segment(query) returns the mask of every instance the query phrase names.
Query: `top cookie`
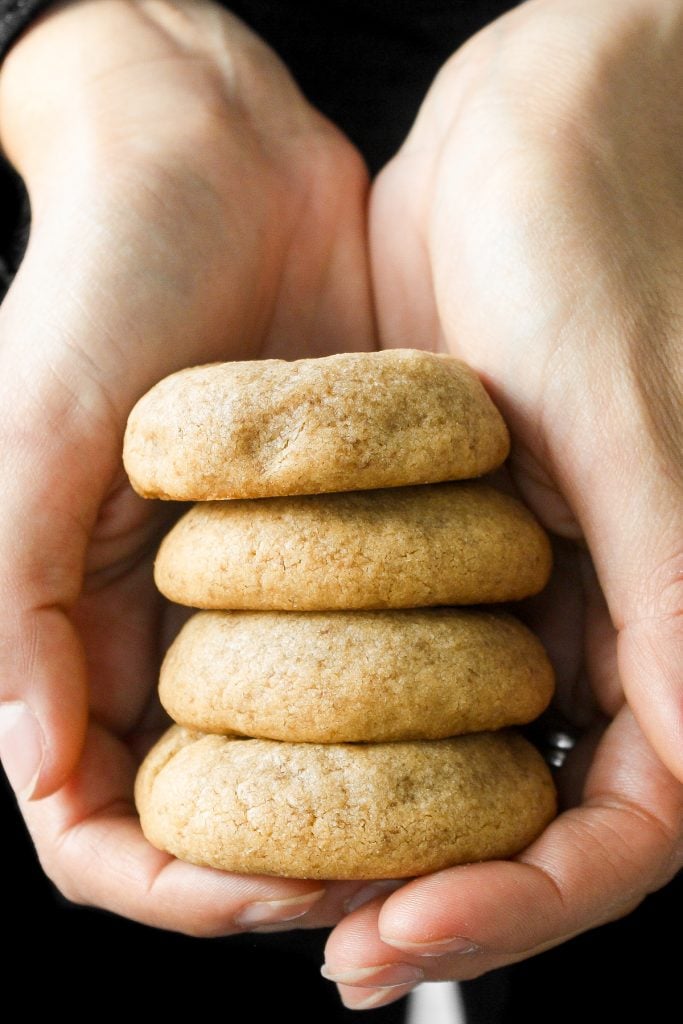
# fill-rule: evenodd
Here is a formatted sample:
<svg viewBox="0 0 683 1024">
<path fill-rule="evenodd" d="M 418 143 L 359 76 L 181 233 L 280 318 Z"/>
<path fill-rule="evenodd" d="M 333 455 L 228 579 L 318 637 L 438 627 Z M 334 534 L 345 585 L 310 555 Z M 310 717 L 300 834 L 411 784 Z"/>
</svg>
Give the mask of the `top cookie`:
<svg viewBox="0 0 683 1024">
<path fill-rule="evenodd" d="M 399 348 L 383 352 L 353 353 L 295 361 L 269 360 L 216 364 L 183 370 L 161 381 L 139 400 L 129 418 L 124 445 L 124 463 L 134 488 L 146 497 L 194 501 L 282 496 L 381 488 L 476 477 L 498 467 L 508 454 L 509 440 L 505 424 L 474 372 L 452 357 Z"/>
</svg>

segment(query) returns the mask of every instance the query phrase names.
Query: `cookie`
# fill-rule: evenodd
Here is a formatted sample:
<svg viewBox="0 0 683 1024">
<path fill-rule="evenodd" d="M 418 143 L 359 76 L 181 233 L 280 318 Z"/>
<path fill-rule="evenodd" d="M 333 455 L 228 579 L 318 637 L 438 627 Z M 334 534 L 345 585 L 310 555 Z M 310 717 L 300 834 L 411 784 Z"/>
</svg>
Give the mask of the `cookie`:
<svg viewBox="0 0 683 1024">
<path fill-rule="evenodd" d="M 537 751 L 521 737 L 508 733 L 483 733 L 442 740 L 361 745 L 290 744 L 267 740 L 207 736 L 173 727 L 151 751 L 137 775 L 136 798 L 144 833 L 152 844 L 186 861 L 229 871 L 315 879 L 361 879 L 411 877 L 466 862 L 511 856 L 528 845 L 555 815 L 555 791 L 547 768 Z"/>
<path fill-rule="evenodd" d="M 159 590 L 172 601 L 200 608 L 275 610 L 337 610 L 397 608 L 510 601 L 538 592 L 546 582 L 550 568 L 549 540 L 528 510 L 516 500 L 481 483 L 457 483 L 408 488 L 229 502 L 200 503 L 192 508 L 164 538 L 156 560 L 155 577 Z"/>
<path fill-rule="evenodd" d="M 553 691 L 553 672 L 540 642 L 520 623 L 507 614 L 447 609 L 417 611 L 337 612 L 200 612 L 187 622 L 167 654 L 161 670 L 159 693 L 162 704 L 176 722 L 202 732 L 245 735 L 294 742 L 330 743 L 440 738 L 529 722 L 545 710 Z"/>
<path fill-rule="evenodd" d="M 124 445 L 124 462 L 134 488 L 146 497 L 198 500 L 263 497 L 379 488 L 475 477 L 500 465 L 508 453 L 509 438 L 503 421 L 474 372 L 452 357 L 411 350 L 394 350 L 377 353 L 352 353 L 299 361 L 267 360 L 208 365 L 180 371 L 161 381 L 137 403 L 129 418 Z"/>
</svg>

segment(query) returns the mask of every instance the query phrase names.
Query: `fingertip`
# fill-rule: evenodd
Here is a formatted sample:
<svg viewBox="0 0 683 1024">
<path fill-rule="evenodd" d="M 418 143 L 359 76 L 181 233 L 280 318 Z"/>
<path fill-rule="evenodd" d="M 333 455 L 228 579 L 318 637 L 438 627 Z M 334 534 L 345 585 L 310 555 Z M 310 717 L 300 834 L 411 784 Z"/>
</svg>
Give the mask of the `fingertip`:
<svg viewBox="0 0 683 1024">
<path fill-rule="evenodd" d="M 369 1010 L 388 1005 L 408 995 L 417 985 L 412 984 L 389 988 L 378 988 L 374 989 L 362 988 L 339 984 L 337 988 L 342 1002 L 347 1009 L 356 1010 Z"/>
<path fill-rule="evenodd" d="M 78 765 L 82 752 L 87 724 L 87 689 L 85 659 L 78 639 L 65 613 L 55 607 L 33 612 L 13 648 L 0 662 L 5 680 L 0 705 L 0 758 L 11 786 L 20 801 L 36 801 L 51 795 L 62 787 Z"/>
<path fill-rule="evenodd" d="M 43 731 L 36 717 L 23 701 L 8 701 L 0 705 L 0 758 L 8 780 L 17 797 L 23 799 L 32 799 L 38 787 L 45 755 L 45 740 Z"/>
<path fill-rule="evenodd" d="M 373 959 L 379 958 L 386 949 L 379 938 L 378 919 L 383 900 L 382 896 L 366 902 L 343 918 L 329 935 L 325 947 L 325 959 L 327 963 L 334 963 L 335 967 L 339 965 L 354 964 L 358 957 Z"/>
</svg>

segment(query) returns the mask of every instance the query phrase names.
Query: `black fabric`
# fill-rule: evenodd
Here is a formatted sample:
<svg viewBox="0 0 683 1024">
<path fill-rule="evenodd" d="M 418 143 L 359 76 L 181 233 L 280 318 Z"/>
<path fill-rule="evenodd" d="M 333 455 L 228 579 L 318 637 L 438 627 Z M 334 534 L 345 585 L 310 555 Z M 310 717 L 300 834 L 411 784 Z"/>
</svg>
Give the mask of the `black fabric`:
<svg viewBox="0 0 683 1024">
<path fill-rule="evenodd" d="M 0 158 L 0 299 L 4 296 L 19 265 L 28 240 L 30 221 L 30 208 L 27 194 L 22 181 L 6 161 Z"/>
<path fill-rule="evenodd" d="M 28 237 L 30 215 L 28 199 L 22 182 L 5 160 L 0 157 L 0 297 L 4 296 L 23 255 Z M 3 59 L 19 35 L 53 0 L 0 0 L 0 61 Z"/>
<path fill-rule="evenodd" d="M 309 99 L 355 141 L 374 172 L 398 149 L 434 76 L 446 59 L 471 35 L 516 4 L 505 0 L 328 0 L 234 0 L 226 5 L 271 44 L 287 65 Z"/>
<path fill-rule="evenodd" d="M 53 0 L 0 0 L 0 60 L 5 55 L 11 45 L 27 25 L 45 8 L 50 4 Z"/>
</svg>

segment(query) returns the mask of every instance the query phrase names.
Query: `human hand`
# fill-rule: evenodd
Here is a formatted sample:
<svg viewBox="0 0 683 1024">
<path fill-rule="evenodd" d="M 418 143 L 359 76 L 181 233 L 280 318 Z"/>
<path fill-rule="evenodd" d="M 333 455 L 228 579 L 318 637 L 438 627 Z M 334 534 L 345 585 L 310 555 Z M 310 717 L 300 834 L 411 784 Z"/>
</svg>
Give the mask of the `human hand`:
<svg viewBox="0 0 683 1024">
<path fill-rule="evenodd" d="M 683 461 L 683 363 L 681 356 L 683 241 L 683 113 L 683 3 L 611 0 L 596 6 L 588 0 L 535 0 L 516 9 L 469 42 L 440 73 L 402 150 L 373 186 L 370 215 L 371 255 L 381 342 L 394 345 L 422 344 L 459 355 L 478 370 L 507 418 L 513 434 L 513 481 L 544 524 L 560 538 L 556 576 L 531 613 L 558 669 L 558 707 L 583 736 L 558 778 L 567 809 L 533 845 L 512 861 L 469 865 L 412 881 L 386 899 L 370 902 L 340 923 L 327 944 L 327 969 L 350 1006 L 377 1006 L 402 996 L 416 980 L 466 979 L 519 960 L 629 911 L 649 892 L 665 883 L 682 863 L 683 779 Z"/>
<path fill-rule="evenodd" d="M 286 920 L 315 907 L 301 923 L 312 926 L 336 920 L 356 884 L 329 886 L 323 897 L 319 883 L 239 877 L 178 862 L 145 843 L 132 804 L 132 783 L 138 759 L 161 723 L 155 697 L 159 658 L 172 613 L 153 588 L 150 560 L 173 507 L 136 498 L 121 471 L 121 448 L 126 417 L 135 400 L 156 381 L 180 367 L 219 359 L 313 355 L 374 345 L 365 242 L 366 175 L 361 160 L 340 134 L 305 102 L 274 55 L 237 21 L 211 3 L 98 1 L 58 6 L 30 30 L 11 52 L 0 75 L 0 129 L 3 145 L 28 184 L 33 216 L 29 249 L 0 313 L 0 454 L 6 491 L 0 512 L 0 671 L 3 759 L 47 873 L 70 899 L 107 908 L 151 924 L 208 936 Z"/>
</svg>

